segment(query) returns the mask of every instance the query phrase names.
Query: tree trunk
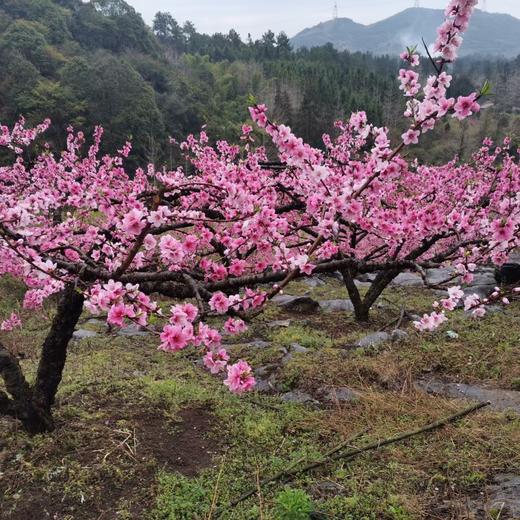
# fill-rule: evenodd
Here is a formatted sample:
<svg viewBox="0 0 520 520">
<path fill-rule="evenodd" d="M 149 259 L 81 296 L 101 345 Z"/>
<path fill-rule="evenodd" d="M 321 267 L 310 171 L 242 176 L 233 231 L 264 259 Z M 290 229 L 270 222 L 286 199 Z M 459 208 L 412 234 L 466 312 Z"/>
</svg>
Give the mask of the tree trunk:
<svg viewBox="0 0 520 520">
<path fill-rule="evenodd" d="M 346 269 L 341 272 L 346 287 L 353 305 L 356 321 L 361 322 L 368 322 L 371 308 L 384 290 L 400 272 L 399 270 L 394 270 L 382 271 L 377 274 L 365 296 L 362 298 L 356 285 L 354 278 L 356 273 L 349 269 Z"/>
<path fill-rule="evenodd" d="M 67 353 L 67 348 L 83 308 L 83 296 L 72 286 L 67 286 L 61 295 L 53 322 L 42 347 L 38 369 L 35 381 L 32 388 L 27 382 L 16 358 L 0 345 L 0 374 L 4 380 L 6 388 L 11 397 L 0 391 L 0 413 L 18 418 L 22 423 L 27 432 L 33 434 L 51 431 L 54 426 L 51 410 L 62 375 Z"/>
</svg>

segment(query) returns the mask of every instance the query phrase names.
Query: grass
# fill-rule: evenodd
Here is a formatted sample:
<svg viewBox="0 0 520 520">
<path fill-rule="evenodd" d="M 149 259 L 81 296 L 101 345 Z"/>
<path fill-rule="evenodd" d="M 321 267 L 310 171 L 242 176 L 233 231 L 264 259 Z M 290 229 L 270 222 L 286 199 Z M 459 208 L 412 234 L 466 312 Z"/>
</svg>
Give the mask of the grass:
<svg viewBox="0 0 520 520">
<path fill-rule="evenodd" d="M 216 519 L 217 510 L 250 488 L 257 488 L 252 498 L 218 516 L 225 520 L 300 520 L 310 507 L 324 518 L 362 520 L 404 520 L 472 517 L 467 506 L 497 473 L 520 471 L 520 416 L 486 410 L 436 432 L 359 457 L 350 463 L 337 463 L 284 483 L 258 488 L 258 481 L 283 469 L 298 460 L 314 460 L 341 441 L 369 428 L 357 445 L 417 427 L 464 407 L 464 403 L 421 393 L 412 383 L 423 374 L 434 372 L 452 380 L 479 381 L 513 389 L 520 379 L 518 358 L 520 310 L 517 305 L 477 323 L 457 313 L 447 327 L 459 333 L 457 340 L 448 340 L 445 330 L 421 337 L 409 327 L 406 341 L 362 352 L 342 349 L 363 335 L 386 326 L 399 316 L 402 305 L 416 312 L 427 311 L 433 295 L 418 289 L 389 291 L 368 328 L 357 325 L 348 314 L 299 316 L 283 313 L 273 306 L 229 349 L 234 359 L 247 358 L 256 366 L 279 363 L 285 349 L 295 342 L 310 349 L 279 368 L 279 377 L 286 388 L 297 388 L 315 395 L 319 388 L 346 387 L 359 391 L 360 400 L 317 408 L 282 402 L 276 395 L 231 396 L 219 380 L 202 371 L 192 351 L 171 355 L 157 352 L 153 338 L 98 335 L 72 344 L 55 412 L 58 430 L 46 436 L 27 437 L 13 421 L 0 420 L 0 518 L 5 519 L 45 518 L 45 511 L 58 520 L 88 520 L 102 518 L 158 520 Z M 16 332 L 6 338 L 6 344 L 24 353 L 23 366 L 31 374 L 37 361 L 37 347 L 49 319 L 42 314 L 33 319 L 34 333 Z M 318 299 L 346 297 L 344 289 L 332 279 L 324 287 L 299 287 Z M 15 285 L 2 286 L 1 319 L 21 298 Z M 249 349 L 246 344 L 253 339 L 263 339 L 271 345 L 263 349 Z M 291 319 L 289 327 L 269 328 L 269 320 Z"/>
</svg>

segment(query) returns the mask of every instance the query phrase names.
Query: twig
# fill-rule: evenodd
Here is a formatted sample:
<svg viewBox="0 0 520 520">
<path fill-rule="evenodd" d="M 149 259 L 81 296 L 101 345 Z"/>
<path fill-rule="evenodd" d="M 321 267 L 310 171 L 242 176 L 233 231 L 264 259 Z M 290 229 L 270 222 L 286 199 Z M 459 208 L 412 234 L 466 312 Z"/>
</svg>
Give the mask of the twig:
<svg viewBox="0 0 520 520">
<path fill-rule="evenodd" d="M 305 458 L 300 458 L 287 468 L 272 476 L 260 480 L 257 486 L 245 493 L 238 498 L 231 502 L 228 506 L 223 508 L 218 511 L 218 515 L 228 508 L 234 507 L 251 496 L 258 492 L 258 488 L 277 481 L 291 475 L 295 468 L 304 462 L 305 462 Z M 324 454 L 323 459 L 327 459 L 336 453 L 340 451 L 365 434 L 367 430 L 363 430 L 362 432 L 358 432 L 352 437 L 348 439 Z"/>
<path fill-rule="evenodd" d="M 260 482 L 262 486 L 283 479 L 291 479 L 298 475 L 312 470 L 335 461 L 342 460 L 349 461 L 361 454 L 381 448 L 410 438 L 418 435 L 438 429 L 447 425 L 458 421 L 468 415 L 489 405 L 489 402 L 482 402 L 447 417 L 438 420 L 420 428 L 401 433 L 397 435 L 383 440 L 379 440 L 369 444 L 361 448 L 357 448 L 343 453 L 338 453 L 349 443 L 361 436 L 363 433 L 358 434 L 352 439 L 325 454 L 322 460 L 308 464 L 300 468 L 296 467 L 303 461 L 298 461 L 285 470 L 275 475 Z M 220 513 L 227 509 L 235 506 L 242 502 L 254 494 L 257 490 L 255 486 L 252 491 L 245 493 L 238 498 L 234 500 L 225 508 L 219 511 Z"/>
<path fill-rule="evenodd" d="M 192 277 L 187 274 L 183 274 L 184 278 L 187 283 L 193 291 L 196 298 L 197 304 L 199 309 L 199 313 L 201 317 L 204 316 L 205 312 L 204 303 L 200 293 L 199 288 L 195 281 Z"/>
<path fill-rule="evenodd" d="M 220 482 L 224 467 L 227 453 L 224 453 L 224 455 L 222 459 L 221 465 L 217 478 L 212 499 L 211 509 L 210 510 L 208 514 L 207 520 L 212 520 L 213 513 L 215 509 L 217 501 L 218 493 Z"/>
</svg>

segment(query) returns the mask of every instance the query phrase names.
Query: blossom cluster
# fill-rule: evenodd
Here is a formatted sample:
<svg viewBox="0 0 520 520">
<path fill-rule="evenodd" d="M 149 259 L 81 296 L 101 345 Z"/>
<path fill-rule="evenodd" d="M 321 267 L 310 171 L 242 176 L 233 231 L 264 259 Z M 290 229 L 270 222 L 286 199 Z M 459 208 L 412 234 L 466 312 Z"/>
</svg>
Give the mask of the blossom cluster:
<svg viewBox="0 0 520 520">
<path fill-rule="evenodd" d="M 486 307 L 493 303 L 499 303 L 503 305 L 510 305 L 510 299 L 505 295 L 505 291 L 499 287 L 495 287 L 494 291 L 486 298 L 482 298 L 477 294 L 474 293 L 466 295 L 460 286 L 456 286 L 448 288 L 448 297 L 432 304 L 436 310 L 428 314 L 424 314 L 420 319 L 413 322 L 416 329 L 423 332 L 427 331 L 431 332 L 436 330 L 439 326 L 448 321 L 446 314 L 447 311 L 453 311 L 461 305 L 465 312 L 469 313 L 475 318 L 480 318 L 486 315 L 487 312 Z M 520 295 L 520 288 L 513 288 L 511 292 L 515 295 Z"/>
<path fill-rule="evenodd" d="M 399 145 L 392 147 L 388 128 L 371 125 L 363 111 L 335 124 L 336 136 L 323 135 L 323 150 L 308 145 L 287 126 L 270 121 L 266 105 L 250 107 L 251 120 L 272 140 L 276 169 L 266 147 L 257 146 L 251 125 L 244 125 L 239 146 L 221 140 L 211 146 L 205 131 L 179 144 L 187 167 L 156 169 L 153 165 L 130 172 L 124 166 L 132 147 L 127 143 L 114 155 L 101 155 L 102 128 L 95 128 L 92 145 L 87 146 L 85 135 L 70 130 L 65 151 L 55 154 L 48 149 L 29 162 L 19 152 L 36 140 L 49 124 L 26 130 L 23 120 L 12 130 L 0 128 L 0 144 L 18 155 L 12 163 L 0 168 L 0 276 L 8 274 L 22 280 L 27 288 L 23 308 L 33 309 L 71 283 L 86 297 L 86 308 L 93 314 L 106 313 L 108 324 L 118 328 L 130 322 L 157 334 L 161 349 L 172 353 L 192 346 L 200 349 L 206 367 L 213 373 L 227 371 L 226 386 L 239 394 L 255 385 L 251 369 L 243 359 L 233 363 L 223 346 L 222 335 L 245 332 L 244 314 L 256 312 L 292 278 L 347 267 L 359 272 L 392 271 L 454 264 L 464 283 L 469 282 L 476 265 L 491 261 L 500 266 L 520 243 L 520 169 L 509 139 L 497 145 L 487 139 L 468 164 L 420 165 L 400 153 L 403 147 L 416 142 L 447 114 L 463 119 L 480 110 L 475 92 L 454 100 L 445 98 L 453 77 L 440 69 L 422 85 L 415 70 L 400 72 L 401 86 L 407 100 L 406 116 L 413 120 Z M 453 34 L 463 32 L 474 2 L 451 2 L 447 19 L 451 25 L 450 39 L 443 48 L 456 45 Z M 444 321 L 445 311 L 456 305 L 456 290 L 419 326 L 428 331 Z M 222 330 L 207 326 L 207 315 L 227 316 Z M 165 313 L 157 294 L 193 303 L 176 303 Z M 418 65 L 419 57 L 413 48 L 401 56 L 412 68 Z M 17 326 L 14 319 L 5 326 Z"/>
<path fill-rule="evenodd" d="M 439 52 L 445 61 L 453 61 L 456 59 L 458 50 L 462 43 L 462 34 L 468 29 L 470 18 L 474 9 L 478 3 L 478 0 L 451 0 L 445 11 L 446 19 L 441 26 L 437 29 L 438 36 L 434 46 L 434 51 Z"/>
</svg>

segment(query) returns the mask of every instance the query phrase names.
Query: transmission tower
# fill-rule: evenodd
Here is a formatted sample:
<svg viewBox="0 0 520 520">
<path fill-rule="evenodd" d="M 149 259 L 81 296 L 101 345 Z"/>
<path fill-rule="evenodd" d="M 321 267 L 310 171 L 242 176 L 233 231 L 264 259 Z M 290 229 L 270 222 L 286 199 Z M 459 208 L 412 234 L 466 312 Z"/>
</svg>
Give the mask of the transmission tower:
<svg viewBox="0 0 520 520">
<path fill-rule="evenodd" d="M 415 0 L 414 2 L 414 6 L 415 8 L 419 8 L 420 6 L 420 0 Z"/>
<path fill-rule="evenodd" d="M 334 3 L 333 12 L 333 18 L 334 20 L 338 19 L 338 6 L 337 2 Z"/>
<path fill-rule="evenodd" d="M 482 0 L 482 11 L 487 11 L 487 2 L 486 0 Z"/>
</svg>

